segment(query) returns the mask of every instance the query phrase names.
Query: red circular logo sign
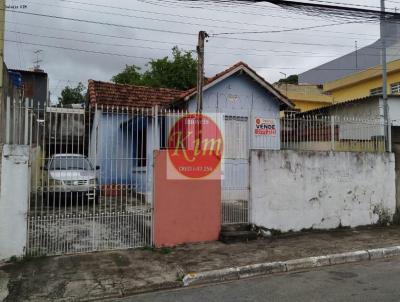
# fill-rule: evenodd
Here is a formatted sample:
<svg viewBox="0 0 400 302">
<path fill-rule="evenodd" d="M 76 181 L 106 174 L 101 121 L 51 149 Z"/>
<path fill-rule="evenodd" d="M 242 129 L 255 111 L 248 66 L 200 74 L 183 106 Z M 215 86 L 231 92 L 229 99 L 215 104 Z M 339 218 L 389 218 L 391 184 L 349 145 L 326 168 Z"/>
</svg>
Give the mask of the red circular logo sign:
<svg viewBox="0 0 400 302">
<path fill-rule="evenodd" d="M 168 152 L 169 158 L 174 168 L 183 176 L 191 178 L 203 178 L 211 174 L 218 168 L 221 161 L 224 146 L 221 132 L 218 126 L 210 117 L 200 114 L 188 114 L 177 121 L 172 128 L 169 134 L 168 143 Z"/>
</svg>

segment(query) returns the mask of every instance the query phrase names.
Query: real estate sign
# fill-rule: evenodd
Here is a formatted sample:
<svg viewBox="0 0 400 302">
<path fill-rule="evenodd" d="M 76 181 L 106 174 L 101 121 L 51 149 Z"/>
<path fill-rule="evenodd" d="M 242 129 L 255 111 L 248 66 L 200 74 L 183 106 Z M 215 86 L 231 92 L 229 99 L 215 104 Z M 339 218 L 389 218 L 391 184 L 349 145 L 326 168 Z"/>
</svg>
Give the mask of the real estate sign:
<svg viewBox="0 0 400 302">
<path fill-rule="evenodd" d="M 255 120 L 255 135 L 260 136 L 276 136 L 277 130 L 277 128 L 275 119 L 266 119 L 258 117 Z"/>
</svg>

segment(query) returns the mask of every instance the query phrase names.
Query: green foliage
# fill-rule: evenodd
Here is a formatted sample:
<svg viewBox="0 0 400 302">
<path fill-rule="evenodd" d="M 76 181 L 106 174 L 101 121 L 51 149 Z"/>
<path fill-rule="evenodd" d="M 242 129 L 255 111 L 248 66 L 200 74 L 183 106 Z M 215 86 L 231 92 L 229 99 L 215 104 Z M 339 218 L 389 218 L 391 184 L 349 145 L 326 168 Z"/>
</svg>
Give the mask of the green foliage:
<svg viewBox="0 0 400 302">
<path fill-rule="evenodd" d="M 140 85 L 142 85 L 142 76 L 139 71 L 140 71 L 140 67 L 138 67 L 134 65 L 126 65 L 124 70 L 118 74 L 112 77 L 112 81 L 119 84 Z"/>
<path fill-rule="evenodd" d="M 154 248 L 154 247 L 146 245 L 147 246 L 142 247 L 141 249 L 145 251 L 149 251 L 153 252 L 157 250 Z"/>
<path fill-rule="evenodd" d="M 159 248 L 158 249 L 154 247 L 150 246 L 145 246 L 141 248 L 141 249 L 145 251 L 157 252 L 163 255 L 167 255 L 171 253 L 172 253 L 172 249 L 170 248 L 165 247 Z"/>
<path fill-rule="evenodd" d="M 73 104 L 80 104 L 84 103 L 86 98 L 86 94 L 84 92 L 86 89 L 84 85 L 80 82 L 77 86 L 73 88 L 69 86 L 67 86 L 63 89 L 61 93 L 61 97 L 59 97 L 59 106 L 63 106 L 64 107 Z"/>
<path fill-rule="evenodd" d="M 148 70 L 143 73 L 140 73 L 140 68 L 134 65 L 126 65 L 124 70 L 112 77 L 112 81 L 116 83 L 123 84 L 138 85 L 154 87 L 172 88 L 173 89 L 186 90 L 195 86 L 197 77 L 197 62 L 189 51 L 184 52 L 175 47 L 172 50 L 173 59 L 166 57 L 159 59 L 153 59 L 147 64 Z"/>
<path fill-rule="evenodd" d="M 46 258 L 48 256 L 44 253 L 38 253 L 34 255 L 36 256 L 29 255 L 25 255 L 20 257 L 13 255 L 15 256 L 11 256 L 7 262 L 10 263 L 24 263 L 39 260 Z"/>
<path fill-rule="evenodd" d="M 277 82 L 279 83 L 282 84 L 296 84 L 297 86 L 298 82 L 298 75 L 291 75 L 286 78 L 281 79 Z"/>
<path fill-rule="evenodd" d="M 14 256 L 11 256 L 8 262 L 11 263 L 16 263 L 20 260 L 19 259 L 17 256 L 13 255 Z"/>
<path fill-rule="evenodd" d="M 164 247 L 160 249 L 159 252 L 164 255 L 167 255 L 171 253 L 172 251 L 172 249 Z"/>
</svg>

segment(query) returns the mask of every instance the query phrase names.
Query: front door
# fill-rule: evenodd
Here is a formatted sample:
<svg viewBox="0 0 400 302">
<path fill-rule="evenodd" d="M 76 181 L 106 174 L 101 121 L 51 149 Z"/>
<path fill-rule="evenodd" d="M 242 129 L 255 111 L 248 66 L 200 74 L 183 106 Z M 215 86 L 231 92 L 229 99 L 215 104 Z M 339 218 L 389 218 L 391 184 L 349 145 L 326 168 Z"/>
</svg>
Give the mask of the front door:
<svg viewBox="0 0 400 302">
<path fill-rule="evenodd" d="M 223 164 L 222 195 L 222 207 L 221 211 L 222 215 L 221 219 L 223 224 L 249 223 L 249 132 L 248 117 L 225 116 L 225 148 Z"/>
</svg>

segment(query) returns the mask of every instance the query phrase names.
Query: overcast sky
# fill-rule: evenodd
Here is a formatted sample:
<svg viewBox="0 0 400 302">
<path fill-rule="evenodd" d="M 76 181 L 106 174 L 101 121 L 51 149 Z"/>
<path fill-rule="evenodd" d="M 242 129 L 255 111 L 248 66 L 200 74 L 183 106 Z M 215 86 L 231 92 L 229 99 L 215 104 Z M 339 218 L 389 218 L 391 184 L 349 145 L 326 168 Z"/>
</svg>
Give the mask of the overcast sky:
<svg viewBox="0 0 400 302">
<path fill-rule="evenodd" d="M 173 0 L 162 1 L 156 0 L 50 0 L 6 0 L 7 5 L 27 5 L 27 9 L 17 9 L 21 12 L 33 13 L 100 22 L 104 24 L 95 24 L 16 13 L 7 11 L 6 22 L 5 62 L 9 68 L 28 69 L 32 67 L 36 58 L 34 51 L 40 50 L 41 67 L 49 74 L 52 99 L 54 103 L 65 85 L 76 86 L 79 81 L 87 85 L 88 79 L 108 81 L 127 64 L 134 64 L 144 68 L 148 58 L 157 58 L 170 55 L 172 46 L 177 45 L 186 50 L 194 50 L 197 42 L 197 34 L 199 30 L 205 30 L 211 35 L 206 46 L 206 75 L 210 76 L 224 69 L 238 61 L 245 61 L 271 83 L 284 76 L 280 73 L 293 74 L 302 72 L 354 50 L 356 40 L 359 47 L 373 43 L 379 36 L 379 23 L 331 25 L 345 21 L 324 16 L 309 16 L 287 11 L 269 4 L 235 4 L 226 5 L 200 1 L 184 2 Z M 289 28 L 308 27 L 318 25 L 330 25 L 331 26 L 288 32 L 253 34 L 232 34 L 212 37 L 213 34 L 255 31 L 275 31 Z M 378 7 L 380 0 L 341 0 L 340 2 Z M 395 7 L 395 1 L 391 1 L 389 7 Z M 112 55 L 101 54 L 92 52 L 112 53 Z"/>
</svg>

